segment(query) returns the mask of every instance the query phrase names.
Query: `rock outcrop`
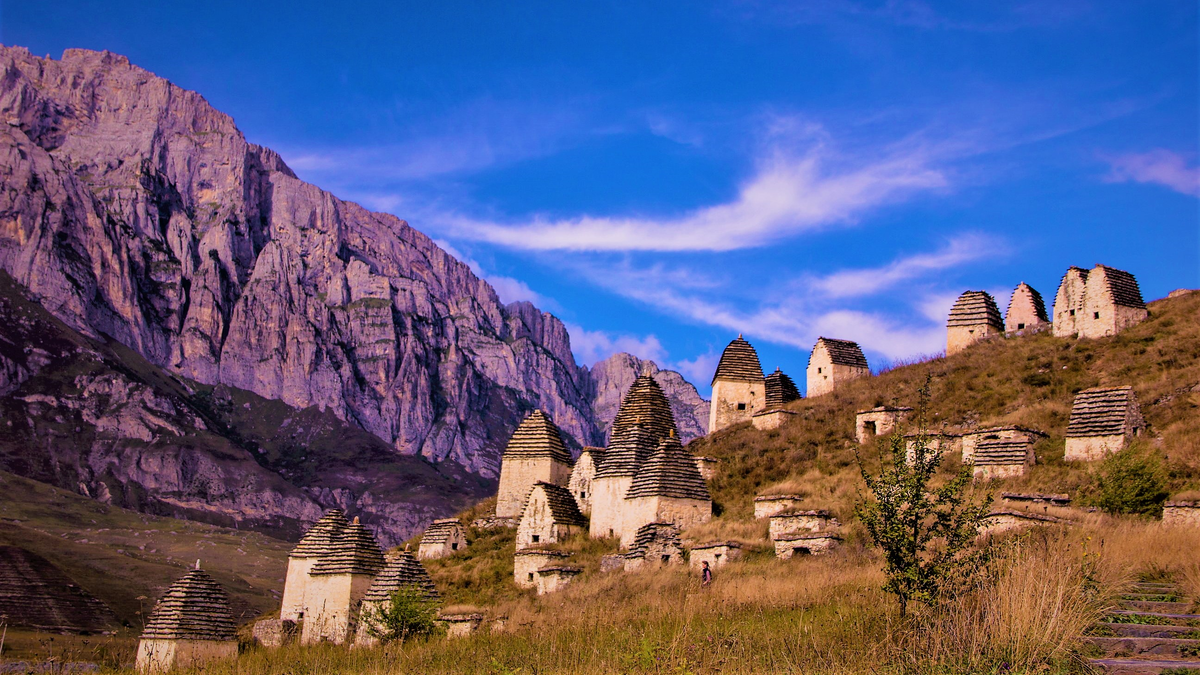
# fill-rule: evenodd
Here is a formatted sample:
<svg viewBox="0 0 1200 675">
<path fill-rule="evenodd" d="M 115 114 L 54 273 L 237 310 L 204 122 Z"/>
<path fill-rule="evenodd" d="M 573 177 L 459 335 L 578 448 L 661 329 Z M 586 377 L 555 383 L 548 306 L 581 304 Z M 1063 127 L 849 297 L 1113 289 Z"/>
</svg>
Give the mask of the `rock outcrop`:
<svg viewBox="0 0 1200 675">
<path fill-rule="evenodd" d="M 592 403 L 593 415 L 602 436 L 602 443 L 606 444 L 610 439 L 611 426 L 623 399 L 637 377 L 644 372 L 653 376 L 670 403 L 682 442 L 706 435 L 709 412 L 709 402 L 701 398 L 694 385 L 686 381 L 678 372 L 660 369 L 653 361 L 643 360 L 626 353 L 618 353 L 596 364 L 587 373 L 587 397 Z"/>
</svg>

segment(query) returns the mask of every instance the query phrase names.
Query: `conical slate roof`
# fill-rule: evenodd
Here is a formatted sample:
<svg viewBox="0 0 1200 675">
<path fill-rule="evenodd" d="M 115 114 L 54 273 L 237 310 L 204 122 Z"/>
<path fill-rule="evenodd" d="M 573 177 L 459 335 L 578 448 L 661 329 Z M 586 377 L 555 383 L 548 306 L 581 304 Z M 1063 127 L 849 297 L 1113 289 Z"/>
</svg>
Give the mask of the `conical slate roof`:
<svg viewBox="0 0 1200 675">
<path fill-rule="evenodd" d="M 448 541 L 456 531 L 462 532 L 463 528 L 461 521 L 456 518 L 449 518 L 436 520 L 428 526 L 422 535 L 421 544 L 442 544 Z"/>
<path fill-rule="evenodd" d="M 349 524 L 342 509 L 332 509 L 326 513 L 309 529 L 290 553 L 290 557 L 301 558 L 307 558 L 320 557 L 329 553 L 332 540 L 339 533 Z"/>
<path fill-rule="evenodd" d="M 1066 437 L 1084 437 L 1122 435 L 1127 432 L 1126 425 L 1127 415 L 1132 412 L 1132 427 L 1139 428 L 1144 425 L 1138 404 L 1132 387 L 1125 386 L 1112 388 L 1094 388 L 1081 391 L 1076 395 L 1069 420 Z"/>
<path fill-rule="evenodd" d="M 594 480 L 611 477 L 632 477 L 655 450 L 661 438 L 639 419 L 632 425 L 622 430 L 620 434 L 615 434 L 594 476 Z"/>
<path fill-rule="evenodd" d="M 313 575 L 350 574 L 376 574 L 384 565 L 383 552 L 370 532 L 356 519 L 345 527 L 332 541 L 329 553 L 322 556 L 309 572 Z"/>
<path fill-rule="evenodd" d="M 713 378 L 713 382 L 719 379 L 754 382 L 760 381 L 764 378 L 761 365 L 756 352 L 752 345 L 740 336 L 730 343 L 723 352 Z"/>
<path fill-rule="evenodd" d="M 1146 307 L 1136 279 L 1131 273 L 1102 265 L 1097 265 L 1093 272 L 1103 272 L 1106 289 L 1110 292 L 1115 305 L 1142 309 Z"/>
<path fill-rule="evenodd" d="M 832 363 L 836 365 L 843 365 L 858 368 L 869 368 L 868 363 L 859 345 L 853 341 L 819 337 L 813 350 L 814 354 L 822 345 L 829 355 Z M 810 353 L 810 364 L 812 358 Z"/>
<path fill-rule="evenodd" d="M 1014 311 L 1019 311 L 1023 309 L 1033 309 L 1033 315 L 1038 321 L 1045 322 L 1049 321 L 1046 310 L 1044 300 L 1040 293 L 1025 282 L 1021 282 L 1014 290 L 1009 302 L 1008 314 L 1012 315 Z"/>
<path fill-rule="evenodd" d="M 514 432 L 503 454 L 504 458 L 548 458 L 567 464 L 571 464 L 571 457 L 563 442 L 560 431 L 547 414 L 540 410 L 534 410 L 525 418 Z"/>
<path fill-rule="evenodd" d="M 706 483 L 697 469 L 694 457 L 685 451 L 678 438 L 671 436 L 664 440 L 636 474 L 626 495 L 626 500 L 641 497 L 667 497 L 703 500 L 707 501 L 711 499 Z"/>
<path fill-rule="evenodd" d="M 800 399 L 801 397 L 797 387 L 790 377 L 777 368 L 775 372 L 765 378 L 765 395 L 767 410 L 780 407 L 787 403 Z"/>
<path fill-rule="evenodd" d="M 948 321 L 948 327 L 990 325 L 1003 332 L 1003 322 L 994 298 L 988 293 L 984 291 L 965 291 L 958 299 L 951 310 Z"/>
<path fill-rule="evenodd" d="M 203 570 L 193 568 L 171 586 L 157 603 L 146 624 L 141 639 L 168 639 L 230 641 L 235 640 L 236 627 L 225 590 Z"/>
<path fill-rule="evenodd" d="M 581 526 L 587 526 L 587 520 L 579 510 L 577 502 L 574 497 L 566 488 L 546 482 L 539 481 L 533 488 L 543 490 L 546 495 L 552 523 L 557 524 Z M 533 501 L 529 500 L 527 505 Z"/>
<path fill-rule="evenodd" d="M 655 437 L 654 446 L 660 440 L 677 431 L 675 420 L 668 400 L 659 385 L 651 375 L 642 375 L 637 378 L 624 397 L 613 422 L 610 438 L 612 443 L 636 422 L 640 422 Z"/>
<path fill-rule="evenodd" d="M 408 551 L 388 553 L 385 565 L 375 578 L 363 598 L 363 602 L 384 602 L 389 600 L 392 592 L 406 587 L 415 589 L 430 600 L 436 600 L 440 598 L 435 586 L 421 562 Z"/>
</svg>

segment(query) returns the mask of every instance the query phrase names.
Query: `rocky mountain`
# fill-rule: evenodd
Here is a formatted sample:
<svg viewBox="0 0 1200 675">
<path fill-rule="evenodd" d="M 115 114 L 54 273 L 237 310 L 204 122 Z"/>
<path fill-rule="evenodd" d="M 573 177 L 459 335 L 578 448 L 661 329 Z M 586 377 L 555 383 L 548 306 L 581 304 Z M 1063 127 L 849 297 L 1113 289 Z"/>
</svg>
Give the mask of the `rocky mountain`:
<svg viewBox="0 0 1200 675">
<path fill-rule="evenodd" d="M 646 372 L 655 378 L 670 402 L 683 443 L 706 434 L 709 414 L 709 402 L 700 397 L 694 385 L 686 381 L 678 372 L 660 369 L 653 361 L 643 360 L 626 353 L 618 353 L 592 366 L 587 373 L 587 397 L 592 403 L 593 416 L 605 440 L 608 440 L 612 422 L 615 417 L 622 398 L 637 377 Z"/>
<path fill-rule="evenodd" d="M 247 142 L 230 117 L 213 109 L 204 99 L 107 52 L 67 50 L 61 60 L 34 57 L 20 47 L 0 47 L 0 269 L 15 281 L 5 296 L 38 326 L 5 325 L 0 361 L 0 403 L 14 432 L 0 442 L 4 468 L 124 506 L 288 532 L 332 504 L 361 512 L 397 539 L 491 485 L 508 435 L 530 409 L 544 408 L 577 446 L 601 444 L 621 391 L 645 364 L 615 357 L 592 369 L 576 366 L 564 324 L 528 303 L 502 304 L 492 287 L 402 219 L 372 212 L 299 180 L 275 152 Z M 679 396 L 679 412 L 698 406 L 694 387 L 664 371 L 665 389 Z M 703 433 L 703 416 L 682 415 L 681 426 Z"/>
</svg>

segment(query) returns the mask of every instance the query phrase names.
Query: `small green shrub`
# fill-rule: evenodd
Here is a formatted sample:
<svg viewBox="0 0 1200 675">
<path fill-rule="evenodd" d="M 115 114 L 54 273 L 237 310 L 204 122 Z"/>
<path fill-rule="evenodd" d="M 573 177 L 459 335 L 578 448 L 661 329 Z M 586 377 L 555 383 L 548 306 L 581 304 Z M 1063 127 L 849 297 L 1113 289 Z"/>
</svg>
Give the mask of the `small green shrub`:
<svg viewBox="0 0 1200 675">
<path fill-rule="evenodd" d="M 1097 478 L 1096 503 L 1103 511 L 1113 514 L 1128 514 L 1161 517 L 1163 504 L 1169 495 L 1166 482 L 1166 474 L 1160 461 L 1155 457 L 1136 448 L 1129 448 L 1109 456 L 1101 465 Z"/>
<path fill-rule="evenodd" d="M 392 592 L 388 601 L 379 606 L 369 606 L 364 613 L 368 634 L 384 643 L 395 642 L 402 642 L 411 637 L 428 636 L 437 632 L 438 627 L 435 621 L 437 614 L 437 604 L 416 587 L 404 586 Z"/>
</svg>

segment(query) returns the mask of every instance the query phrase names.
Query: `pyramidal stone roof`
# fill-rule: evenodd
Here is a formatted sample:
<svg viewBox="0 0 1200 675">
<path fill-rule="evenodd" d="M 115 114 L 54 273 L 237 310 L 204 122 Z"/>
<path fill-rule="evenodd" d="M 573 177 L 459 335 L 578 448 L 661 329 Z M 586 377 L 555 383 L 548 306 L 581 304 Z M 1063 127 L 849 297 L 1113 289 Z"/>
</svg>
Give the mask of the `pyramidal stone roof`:
<svg viewBox="0 0 1200 675">
<path fill-rule="evenodd" d="M 141 639 L 169 639 L 190 640 L 235 641 L 236 626 L 225 590 L 203 570 L 193 568 L 173 584 L 159 600 L 148 620 Z"/>
<path fill-rule="evenodd" d="M 1140 289 L 1135 277 L 1131 273 L 1102 265 L 1097 265 L 1095 271 L 1101 271 L 1104 275 L 1105 283 L 1116 305 L 1144 309 L 1145 305 Z"/>
<path fill-rule="evenodd" d="M 1014 290 L 1010 299 L 1008 314 L 1011 315 L 1015 308 L 1019 308 L 1020 304 L 1027 302 L 1031 303 L 1034 315 L 1039 321 L 1045 322 L 1049 321 L 1047 314 L 1043 297 L 1038 291 L 1024 282 L 1021 282 Z"/>
<path fill-rule="evenodd" d="M 463 526 L 461 522 L 456 518 L 449 518 L 436 520 L 428 526 L 422 535 L 421 544 L 442 544 L 447 542 L 456 531 L 461 531 Z"/>
<path fill-rule="evenodd" d="M 610 438 L 614 440 L 624 433 L 635 423 L 639 423 L 648 429 L 655 437 L 655 442 L 677 431 L 676 424 L 670 404 L 656 380 L 651 375 L 640 375 L 634 382 L 624 397 L 613 422 Z"/>
<path fill-rule="evenodd" d="M 830 357 L 833 364 L 861 368 L 869 368 L 868 363 L 859 345 L 852 341 L 819 337 L 813 351 L 814 354 L 818 347 L 824 346 Z M 812 358 L 810 353 L 810 364 Z"/>
<path fill-rule="evenodd" d="M 759 359 L 753 346 L 740 335 L 724 349 L 713 378 L 713 382 L 719 379 L 754 382 L 761 381 L 764 377 Z"/>
<path fill-rule="evenodd" d="M 407 550 L 388 554 L 385 563 L 363 597 L 363 602 L 385 602 L 389 600 L 392 593 L 403 588 L 411 588 L 429 600 L 436 600 L 440 598 L 435 586 L 422 563 Z"/>
<path fill-rule="evenodd" d="M 1122 435 L 1126 432 L 1126 415 L 1132 411 L 1134 429 L 1144 425 L 1134 390 L 1129 386 L 1111 388 L 1094 388 L 1081 391 L 1075 397 L 1068 425 L 1066 437 L 1084 437 Z"/>
<path fill-rule="evenodd" d="M 765 396 L 767 409 L 777 408 L 801 398 L 799 391 L 792 379 L 777 368 L 773 373 L 765 378 Z"/>
<path fill-rule="evenodd" d="M 581 526 L 587 526 L 587 520 L 579 510 L 577 502 L 569 490 L 560 486 L 545 482 L 537 482 L 533 489 L 542 489 L 546 495 L 552 522 L 558 524 Z"/>
<path fill-rule="evenodd" d="M 631 499 L 642 497 L 668 497 L 709 501 L 711 497 L 706 484 L 699 472 L 694 459 L 683 447 L 678 438 L 671 436 L 662 441 L 654 452 L 636 474 L 625 497 Z"/>
<path fill-rule="evenodd" d="M 514 432 L 503 454 L 503 458 L 549 458 L 567 464 L 571 464 L 571 457 L 563 442 L 560 431 L 547 414 L 540 410 L 534 410 L 525 418 Z"/>
<path fill-rule="evenodd" d="M 631 477 L 636 475 L 639 469 L 655 450 L 661 438 L 639 419 L 631 426 L 614 435 L 605 455 L 595 473 L 594 480 L 611 477 Z"/>
<path fill-rule="evenodd" d="M 950 311 L 947 327 L 964 326 L 990 325 L 1003 332 L 1003 322 L 995 300 L 990 294 L 984 291 L 965 291 L 958 299 Z"/>
<path fill-rule="evenodd" d="M 332 541 L 349 523 L 342 509 L 332 509 L 323 515 L 304 535 L 290 553 L 290 557 L 299 558 L 311 558 L 324 556 L 330 553 Z"/>
<path fill-rule="evenodd" d="M 353 574 L 376 574 L 385 564 L 383 552 L 370 532 L 356 519 L 346 526 L 332 541 L 329 553 L 321 557 L 309 573 L 312 575 Z"/>
</svg>

